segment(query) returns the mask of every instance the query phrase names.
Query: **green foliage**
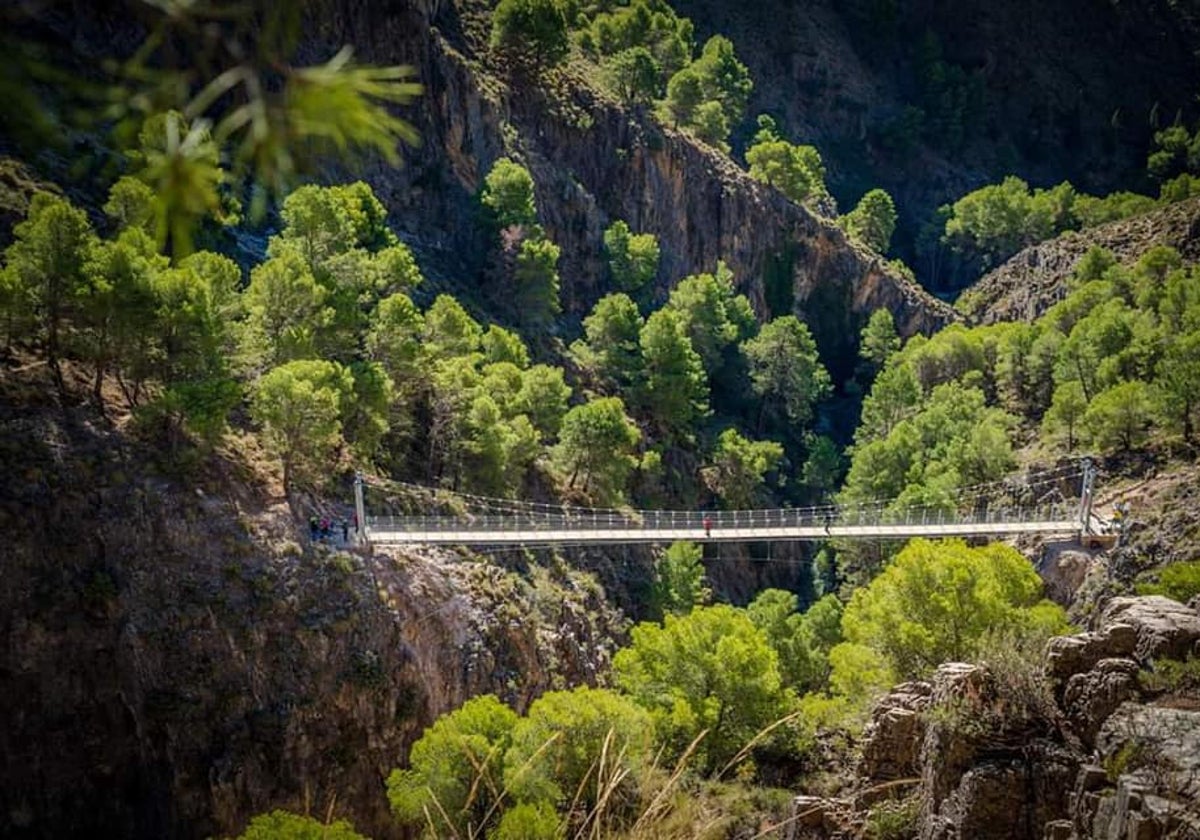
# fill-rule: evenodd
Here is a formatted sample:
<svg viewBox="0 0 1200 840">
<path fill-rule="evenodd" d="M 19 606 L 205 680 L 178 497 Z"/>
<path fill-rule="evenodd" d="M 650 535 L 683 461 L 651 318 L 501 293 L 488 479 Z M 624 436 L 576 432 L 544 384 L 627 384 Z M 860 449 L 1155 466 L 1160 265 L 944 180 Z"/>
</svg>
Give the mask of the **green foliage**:
<svg viewBox="0 0 1200 840">
<path fill-rule="evenodd" d="M 1092 444 L 1104 450 L 1119 449 L 1128 451 L 1145 442 L 1151 425 L 1155 398 L 1151 386 L 1141 381 L 1131 381 L 1116 385 L 1096 395 L 1090 403 L 1082 420 Z"/>
<path fill-rule="evenodd" d="M 1192 332 L 1168 338 L 1165 350 L 1157 366 L 1156 379 L 1161 397 L 1161 407 L 1168 422 L 1177 422 L 1182 431 L 1185 441 L 1191 442 L 1195 438 L 1196 416 L 1200 406 L 1200 329 Z"/>
<path fill-rule="evenodd" d="M 619 293 L 602 297 L 583 322 L 585 340 L 572 345 L 572 354 L 581 365 L 590 370 L 613 388 L 631 388 L 641 376 L 641 357 L 640 338 L 643 322 L 635 302 L 625 294 Z"/>
<path fill-rule="evenodd" d="M 652 753 L 654 731 L 649 714 L 631 700 L 613 691 L 583 687 L 570 691 L 547 692 L 537 699 L 513 729 L 512 743 L 505 757 L 505 785 L 518 802 L 549 803 L 562 808 L 575 803 L 586 813 L 603 800 L 610 814 L 630 815 L 637 803 L 639 785 Z"/>
<path fill-rule="evenodd" d="M 517 409 L 528 416 L 531 423 L 542 435 L 552 437 L 557 435 L 561 427 L 571 394 L 571 387 L 567 385 L 561 368 L 544 365 L 536 365 L 522 372 L 520 390 L 516 397 Z"/>
<path fill-rule="evenodd" d="M 563 472 L 569 474 L 568 487 L 574 489 L 578 480 L 583 492 L 599 500 L 616 501 L 621 499 L 629 473 L 637 463 L 632 451 L 640 438 L 639 430 L 626 415 L 624 405 L 618 397 L 597 398 L 570 409 L 563 420 L 558 443 L 551 454 L 555 462 Z"/>
<path fill-rule="evenodd" d="M 873 189 L 864 195 L 855 209 L 842 218 L 840 222 L 850 235 L 878 253 L 884 255 L 887 251 L 896 225 L 897 215 L 894 203 L 890 195 L 881 189 Z"/>
<path fill-rule="evenodd" d="M 500 0 L 492 15 L 491 47 L 504 51 L 540 66 L 551 66 L 561 61 L 569 53 L 570 43 L 566 19 L 559 0 Z"/>
<path fill-rule="evenodd" d="M 505 811 L 495 830 L 488 834 L 489 840 L 558 840 L 565 834 L 565 827 L 554 805 L 548 802 L 520 803 Z"/>
<path fill-rule="evenodd" d="M 94 236 L 85 213 L 63 198 L 46 193 L 36 193 L 31 200 L 27 218 L 13 227 L 14 242 L 5 250 L 5 273 L 10 286 L 10 305 L 19 319 L 30 321 L 35 327 L 51 364 L 56 371 L 63 344 L 63 334 L 71 317 L 83 303 L 87 291 L 84 264 Z"/>
<path fill-rule="evenodd" d="M 1189 173 L 1194 174 L 1200 172 L 1200 129 L 1194 132 L 1189 132 L 1186 127 L 1177 123 L 1154 134 L 1154 150 L 1147 160 L 1147 169 L 1152 175 L 1160 180 L 1165 181 L 1181 173 Z"/>
<path fill-rule="evenodd" d="M 840 625 L 843 609 L 840 601 L 834 595 L 827 595 L 814 604 L 803 614 L 797 612 L 798 600 L 794 594 L 776 589 L 767 589 L 760 592 L 747 608 L 747 616 L 766 636 L 777 655 L 783 684 L 799 693 L 816 690 L 824 686 L 829 674 L 828 656 L 831 649 L 841 641 Z"/>
<path fill-rule="evenodd" d="M 657 97 L 661 82 L 662 68 L 649 49 L 641 45 L 617 52 L 603 62 L 603 77 L 626 104 L 645 104 Z"/>
<path fill-rule="evenodd" d="M 811 421 L 815 405 L 832 392 L 832 380 L 819 360 L 815 342 L 807 326 L 791 314 L 774 319 L 763 326 L 760 333 L 741 345 L 749 364 L 753 391 L 764 401 L 764 410 L 782 415 L 777 425 L 788 423 L 803 427 Z"/>
<path fill-rule="evenodd" d="M 534 196 L 534 183 L 528 169 L 508 158 L 500 158 L 493 165 L 486 176 L 481 198 L 483 205 L 489 209 L 497 225 L 502 228 L 513 225 L 532 226 L 538 222 Z"/>
<path fill-rule="evenodd" d="M 338 449 L 343 444 L 341 416 L 342 403 L 353 393 L 353 379 L 348 371 L 333 362 L 313 360 L 296 360 L 272 369 L 256 383 L 251 407 L 252 418 L 261 425 L 264 442 L 269 449 L 282 460 L 285 491 L 290 493 L 297 481 L 313 480 L 328 475 Z"/>
<path fill-rule="evenodd" d="M 356 832 L 352 824 L 344 820 L 323 823 L 313 818 L 294 814 L 281 810 L 276 810 L 255 816 L 243 833 L 234 840 L 368 840 L 365 836 Z"/>
<path fill-rule="evenodd" d="M 843 616 L 842 628 L 848 642 L 865 647 L 882 658 L 890 672 L 900 679 L 924 678 L 942 662 L 972 660 L 988 633 L 1037 634 L 1050 635 L 1067 627 L 1062 609 L 1039 600 L 1043 584 L 1029 563 L 1016 550 L 997 544 L 973 549 L 958 541 L 935 543 L 920 539 L 911 541 L 870 585 L 856 590 Z M 835 674 L 852 663 L 834 661 Z"/>
<path fill-rule="evenodd" d="M 733 274 L 723 262 L 719 262 L 714 274 L 704 273 L 687 277 L 680 281 L 670 294 L 666 308 L 678 313 L 694 349 L 700 356 L 706 371 L 715 378 L 724 368 L 726 350 L 735 342 L 748 338 L 758 327 L 747 297 L 737 294 L 733 282 Z"/>
<path fill-rule="evenodd" d="M 819 152 L 812 146 L 793 145 L 782 138 L 777 132 L 774 120 L 767 115 L 760 115 L 758 122 L 760 129 L 756 135 L 753 144 L 745 151 L 751 177 L 775 187 L 794 202 L 802 203 L 811 198 L 823 198 L 828 194 L 824 183 L 825 171 Z"/>
<path fill-rule="evenodd" d="M 424 315 L 425 330 L 423 337 L 424 349 L 433 358 L 463 357 L 477 352 L 481 346 L 483 331 L 480 326 L 453 297 L 443 294 L 438 296 Z"/>
<path fill-rule="evenodd" d="M 1051 438 L 1065 434 L 1067 452 L 1073 451 L 1076 443 L 1076 434 L 1088 408 L 1088 403 L 1081 383 L 1077 381 L 1067 381 L 1056 388 L 1050 406 L 1043 419 L 1042 426 L 1043 434 Z"/>
<path fill-rule="evenodd" d="M 655 278 L 658 270 L 660 251 L 657 239 L 653 234 L 632 234 L 625 221 L 617 220 L 605 230 L 603 239 L 614 284 L 619 291 L 633 293 L 638 292 Z"/>
<path fill-rule="evenodd" d="M 655 585 L 656 600 L 664 613 L 687 614 L 694 608 L 707 602 L 711 593 L 705 585 L 705 570 L 702 562 L 703 550 L 700 545 L 689 542 L 674 542 L 666 550 L 656 566 L 657 575 Z"/>
<path fill-rule="evenodd" d="M 694 753 L 698 768 L 709 774 L 722 768 L 761 730 L 787 714 L 789 696 L 782 688 L 777 656 L 764 635 L 743 612 L 727 605 L 695 608 L 688 616 L 667 615 L 663 626 L 643 622 L 632 629 L 630 646 L 619 651 L 612 662 L 616 684 L 652 713 L 669 761 L 680 757 L 696 737 L 708 730 Z"/>
<path fill-rule="evenodd" d="M 708 414 L 708 390 L 702 358 L 694 349 L 686 331 L 687 325 L 683 316 L 673 309 L 665 308 L 652 313 L 642 328 L 639 340 L 644 368 L 644 377 L 640 399 L 658 428 L 664 435 L 680 440 L 689 439 L 697 422 Z"/>
<path fill-rule="evenodd" d="M 1187 562 L 1177 562 L 1164 566 L 1158 575 L 1158 583 L 1139 583 L 1137 589 L 1139 594 L 1150 595 L 1162 595 L 1185 604 L 1200 593 L 1200 559 Z"/>
<path fill-rule="evenodd" d="M 1013 462 L 1010 432 L 1016 419 L 997 408 L 987 407 L 983 391 L 951 382 L 935 387 L 924 402 L 880 437 L 869 437 L 875 430 L 864 423 L 860 428 L 841 499 L 847 502 L 893 499 L 895 507 L 920 506 L 945 510 L 953 507 L 953 491 L 959 486 L 985 482 L 1001 477 Z M 875 405 L 872 412 L 878 416 L 884 412 Z M 884 380 L 887 370 L 876 383 Z M 868 414 L 864 405 L 864 422 Z"/>
<path fill-rule="evenodd" d="M 409 755 L 409 769 L 393 771 L 387 779 L 388 798 L 395 815 L 407 825 L 424 825 L 429 837 L 466 834 L 469 827 L 478 830 L 495 822 L 496 810 L 503 788 L 503 758 L 511 743 L 519 716 L 492 695 L 482 695 L 469 700 L 456 710 L 441 716 L 414 744 Z"/>
<path fill-rule="evenodd" d="M 865 837 L 869 840 L 908 840 L 916 835 L 920 813 L 920 796 L 912 795 L 902 799 L 884 801 L 871 808 L 867 816 L 865 828 Z"/>
<path fill-rule="evenodd" d="M 245 317 L 241 343 L 245 362 L 251 369 L 261 369 L 297 359 L 310 358 L 316 355 L 326 330 L 335 322 L 336 312 L 329 304 L 330 292 L 317 279 L 299 254 L 294 252 L 286 252 L 262 262 L 252 270 L 249 284 L 244 295 Z"/>
<path fill-rule="evenodd" d="M 715 35 L 706 42 L 699 58 L 673 75 L 667 85 L 666 111 L 676 125 L 691 129 L 706 142 L 719 148 L 727 149 L 726 142 L 730 129 L 741 121 L 753 85 L 746 67 L 737 59 L 731 42 L 723 36 Z"/>
<path fill-rule="evenodd" d="M 1154 693 L 1173 692 L 1191 694 L 1200 691 L 1200 656 L 1189 656 L 1183 660 L 1161 658 L 1154 660 L 1152 671 L 1139 671 L 1138 675 L 1140 684 L 1143 689 Z"/>
<path fill-rule="evenodd" d="M 708 488 L 719 498 L 727 509 L 747 509 L 755 506 L 762 496 L 766 474 L 776 468 L 783 456 L 783 446 L 773 441 L 755 441 L 745 438 L 734 429 L 726 429 L 720 436 L 710 465 L 701 470 L 702 477 Z"/>
<path fill-rule="evenodd" d="M 825 494 L 834 489 L 838 484 L 844 469 L 844 460 L 841 448 L 831 439 L 823 435 L 814 435 L 810 433 L 804 439 L 807 456 L 801 470 L 801 476 L 804 483 L 811 490 L 818 494 Z"/>
<path fill-rule="evenodd" d="M 881 308 L 873 311 L 860 335 L 859 355 L 877 370 L 883 367 L 891 355 L 900 348 L 901 342 L 895 328 L 893 317 L 889 309 Z"/>
<path fill-rule="evenodd" d="M 546 324 L 552 316 L 562 311 L 559 298 L 560 286 L 557 265 L 561 249 L 549 239 L 532 238 L 523 240 L 516 259 L 515 279 L 516 283 L 516 301 L 521 319 L 529 324 Z"/>
</svg>

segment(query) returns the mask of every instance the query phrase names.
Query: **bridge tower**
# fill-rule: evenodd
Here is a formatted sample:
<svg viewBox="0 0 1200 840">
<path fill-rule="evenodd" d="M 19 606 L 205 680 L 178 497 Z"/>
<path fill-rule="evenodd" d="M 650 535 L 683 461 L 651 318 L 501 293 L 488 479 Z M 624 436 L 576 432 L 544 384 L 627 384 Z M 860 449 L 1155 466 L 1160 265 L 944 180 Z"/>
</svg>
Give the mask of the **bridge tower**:
<svg viewBox="0 0 1200 840">
<path fill-rule="evenodd" d="M 1082 480 L 1079 513 L 1080 517 L 1081 535 L 1087 535 L 1091 533 L 1091 516 L 1096 469 L 1094 463 L 1090 457 L 1083 457 L 1082 462 Z"/>
<path fill-rule="evenodd" d="M 363 476 L 362 471 L 356 471 L 354 482 L 356 529 L 355 539 L 357 544 L 362 545 L 366 543 L 366 525 Z"/>
</svg>

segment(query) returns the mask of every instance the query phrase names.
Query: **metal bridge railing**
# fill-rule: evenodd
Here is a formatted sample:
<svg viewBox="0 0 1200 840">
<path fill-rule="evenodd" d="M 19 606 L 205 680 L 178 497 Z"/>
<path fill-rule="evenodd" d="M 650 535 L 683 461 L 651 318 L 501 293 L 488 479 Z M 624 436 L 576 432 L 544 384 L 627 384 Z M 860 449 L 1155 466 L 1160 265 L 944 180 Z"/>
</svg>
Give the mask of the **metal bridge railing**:
<svg viewBox="0 0 1200 840">
<path fill-rule="evenodd" d="M 561 513 L 519 512 L 456 516 L 371 516 L 366 519 L 369 529 L 386 532 L 419 532 L 598 531 L 635 531 L 650 532 L 689 530 L 703 531 L 707 520 L 711 530 L 763 531 L 784 529 L 887 526 L 925 527 L 982 524 L 991 525 L 1072 522 L 1080 520 L 1077 506 L 1062 503 L 1041 506 L 991 509 L 962 513 L 930 508 L 909 508 L 898 510 L 863 506 L 847 508 L 828 507 L 722 511 L 565 511 Z"/>
</svg>

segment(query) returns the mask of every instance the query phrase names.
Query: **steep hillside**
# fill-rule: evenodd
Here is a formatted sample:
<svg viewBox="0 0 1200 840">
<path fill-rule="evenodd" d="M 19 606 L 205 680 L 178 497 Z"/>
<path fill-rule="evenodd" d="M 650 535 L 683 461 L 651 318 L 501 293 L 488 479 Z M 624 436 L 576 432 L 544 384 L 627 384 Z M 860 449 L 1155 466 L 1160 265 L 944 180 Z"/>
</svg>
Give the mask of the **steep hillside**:
<svg viewBox="0 0 1200 840">
<path fill-rule="evenodd" d="M 910 260 L 914 239 L 938 205 L 1013 172 L 1040 186 L 1067 179 L 1085 191 L 1103 194 L 1115 189 L 1150 189 L 1143 172 L 1153 129 L 1194 113 L 1195 80 L 1200 77 L 1198 10 L 1195 3 L 1020 2 L 951 4 L 914 0 L 894 2 L 726 3 L 719 0 L 679 0 L 678 9 L 695 20 L 701 38 L 719 32 L 731 37 L 758 82 L 750 109 L 782 115 L 785 128 L 800 141 L 818 145 L 830 165 L 830 186 L 845 209 L 871 187 L 883 185 L 896 199 L 902 220 L 896 250 Z M 905 115 L 905 108 L 920 108 L 922 116 Z"/>
<path fill-rule="evenodd" d="M 428 90 L 413 116 L 424 140 L 403 170 L 373 169 L 365 173 L 431 273 L 453 288 L 463 289 L 480 270 L 484 244 L 477 226 L 474 196 L 491 164 L 505 153 L 525 159 L 535 176 L 538 200 L 549 235 L 562 249 L 563 303 L 568 312 L 583 313 L 605 292 L 601 231 L 616 218 L 658 236 L 663 254 L 657 281 L 660 296 L 684 275 L 712 270 L 718 260 L 726 260 L 761 317 L 797 311 L 813 328 L 826 363 L 845 377 L 855 335 L 871 310 L 882 306 L 892 310 L 903 335 L 932 330 L 954 318 L 943 305 L 885 267 L 877 258 L 849 244 L 840 229 L 750 178 L 724 156 L 642 114 L 626 111 L 594 90 L 577 71 L 540 81 L 506 75 L 487 51 L 476 2 L 421 4 L 401 15 L 371 9 L 339 9 L 330 19 L 330 43 L 355 43 L 365 58 L 382 63 L 413 62 Z"/>
<path fill-rule="evenodd" d="M 1149 249 L 1159 245 L 1170 246 L 1178 251 L 1185 265 L 1193 265 L 1200 260 L 1200 200 L 1192 199 L 1144 215 L 1079 232 L 1069 232 L 1056 238 L 1025 249 L 982 278 L 962 295 L 956 306 L 971 322 L 986 324 L 1015 320 L 1032 321 L 1066 294 L 1066 282 L 1082 257 L 1094 246 L 1110 250 L 1123 265 L 1133 262 Z"/>
<path fill-rule="evenodd" d="M 492 691 L 519 709 L 550 688 L 596 680 L 623 631 L 622 621 L 587 575 L 532 571 L 521 579 L 492 564 L 438 551 L 365 555 L 309 545 L 267 474 L 235 451 L 177 462 L 159 442 L 130 435 L 134 427 L 68 401 L 58 405 L 45 365 L 35 363 L 0 370 L 0 446 L 8 477 L 0 485 L 0 526 L 5 530 L 4 589 L 0 596 L 0 721 L 0 835 L 13 838 L 82 836 L 203 838 L 238 833 L 252 815 L 275 806 L 348 816 L 374 838 L 398 836 L 384 795 L 383 780 L 427 725 L 471 696 Z"/>
</svg>

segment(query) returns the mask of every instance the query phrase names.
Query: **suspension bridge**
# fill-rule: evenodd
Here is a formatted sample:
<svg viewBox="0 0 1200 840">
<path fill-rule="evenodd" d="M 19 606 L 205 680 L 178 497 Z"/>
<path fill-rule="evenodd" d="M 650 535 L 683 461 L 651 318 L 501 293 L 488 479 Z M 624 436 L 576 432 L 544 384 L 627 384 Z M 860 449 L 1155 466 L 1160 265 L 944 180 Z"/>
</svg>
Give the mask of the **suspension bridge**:
<svg viewBox="0 0 1200 840">
<path fill-rule="evenodd" d="M 666 543 L 684 540 L 722 542 L 819 541 L 835 538 L 857 540 L 898 540 L 916 537 L 1009 537 L 1023 534 L 1086 535 L 1108 527 L 1091 512 L 1096 471 L 1089 459 L 1079 464 L 959 489 L 951 502 L 935 506 L 903 505 L 893 499 L 853 505 L 711 511 L 598 509 L 491 498 L 402 483 L 371 480 L 369 488 L 382 494 L 385 509 L 395 507 L 397 497 L 406 500 L 402 507 L 420 507 L 423 513 L 369 514 L 365 502 L 366 481 L 360 476 L 355 484 L 359 538 L 374 544 L 431 544 L 477 546 Z"/>
</svg>

